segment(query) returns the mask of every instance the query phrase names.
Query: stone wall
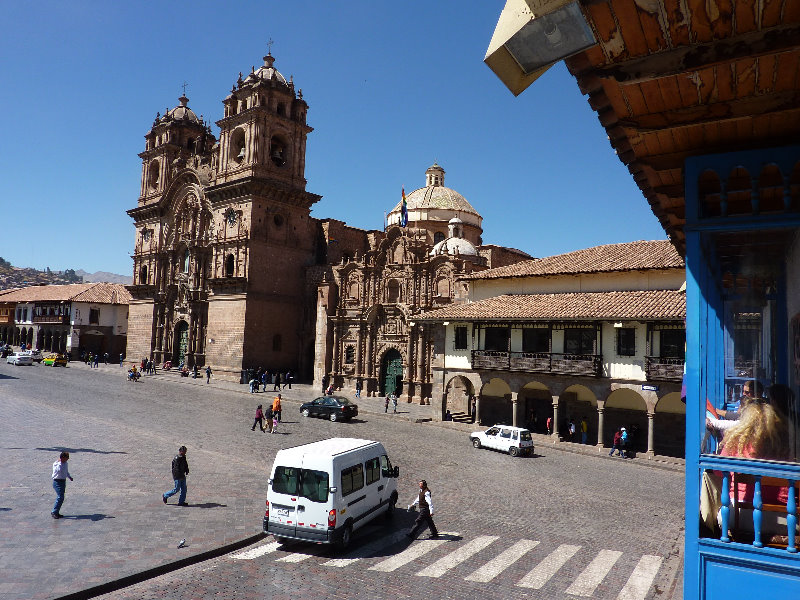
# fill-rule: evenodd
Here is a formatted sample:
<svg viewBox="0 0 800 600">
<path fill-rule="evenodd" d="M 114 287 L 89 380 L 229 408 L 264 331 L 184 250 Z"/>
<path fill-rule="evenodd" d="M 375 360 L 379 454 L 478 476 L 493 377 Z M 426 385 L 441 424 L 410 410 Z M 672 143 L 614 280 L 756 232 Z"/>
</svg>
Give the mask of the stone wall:
<svg viewBox="0 0 800 600">
<path fill-rule="evenodd" d="M 215 376 L 223 379 L 239 381 L 242 364 L 242 355 L 244 343 L 244 328 L 246 312 L 246 296 L 241 294 L 226 296 L 214 296 L 209 300 L 206 354 L 206 365 L 210 365 Z"/>
</svg>

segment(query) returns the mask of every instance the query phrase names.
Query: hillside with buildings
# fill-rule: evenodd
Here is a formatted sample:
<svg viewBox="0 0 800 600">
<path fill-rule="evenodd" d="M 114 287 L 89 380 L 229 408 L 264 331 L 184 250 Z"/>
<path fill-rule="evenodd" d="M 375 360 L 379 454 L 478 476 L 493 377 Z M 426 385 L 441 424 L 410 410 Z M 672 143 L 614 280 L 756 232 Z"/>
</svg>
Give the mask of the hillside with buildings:
<svg viewBox="0 0 800 600">
<path fill-rule="evenodd" d="M 0 257 L 0 290 L 32 286 L 58 284 L 64 284 L 90 282 L 105 282 L 127 284 L 131 283 L 131 277 L 102 272 L 88 273 L 82 270 L 67 269 L 63 271 L 53 271 L 47 268 L 43 271 L 37 269 L 24 267 L 15 267 L 8 261 Z"/>
</svg>

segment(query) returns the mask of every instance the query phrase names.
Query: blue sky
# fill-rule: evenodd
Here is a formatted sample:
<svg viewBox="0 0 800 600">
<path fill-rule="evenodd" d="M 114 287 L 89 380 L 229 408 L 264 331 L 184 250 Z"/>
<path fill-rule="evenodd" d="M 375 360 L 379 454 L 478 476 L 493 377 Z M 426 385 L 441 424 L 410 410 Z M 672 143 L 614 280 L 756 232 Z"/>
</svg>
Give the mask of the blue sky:
<svg viewBox="0 0 800 600">
<path fill-rule="evenodd" d="M 136 206 L 145 136 L 157 112 L 176 106 L 185 80 L 191 109 L 213 122 L 222 117 L 221 103 L 239 74 L 261 64 L 271 37 L 276 68 L 295 81 L 309 104 L 308 122 L 315 130 L 309 135 L 306 166 L 307 190 L 323 196 L 311 216 L 337 218 L 362 229 L 382 229 L 384 215 L 399 201 L 401 185 L 407 193 L 424 185 L 424 170 L 436 160 L 446 171 L 446 185 L 462 193 L 484 218 L 484 242 L 516 247 L 535 256 L 546 256 L 600 244 L 666 237 L 651 210 L 610 146 L 604 130 L 562 62 L 515 99 L 482 61 L 504 1 L 422 1 L 274 2 L 71 2 L 3 3 L 4 28 L 0 43 L 0 111 L 4 118 L 4 143 L 0 145 L 0 208 L 4 223 L 0 241 L 0 255 L 16 266 L 70 268 L 131 274 L 134 231 L 126 210 Z"/>
</svg>

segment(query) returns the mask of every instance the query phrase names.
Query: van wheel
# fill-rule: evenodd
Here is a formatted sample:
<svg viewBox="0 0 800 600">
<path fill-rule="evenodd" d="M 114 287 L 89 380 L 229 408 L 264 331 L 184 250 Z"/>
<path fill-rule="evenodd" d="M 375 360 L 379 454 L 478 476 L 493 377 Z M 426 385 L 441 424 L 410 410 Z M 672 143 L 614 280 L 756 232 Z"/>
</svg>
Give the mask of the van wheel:
<svg viewBox="0 0 800 600">
<path fill-rule="evenodd" d="M 479 449 L 481 448 L 481 443 L 479 439 L 475 438 L 472 440 L 472 444 L 474 448 Z"/>
<path fill-rule="evenodd" d="M 330 420 L 331 422 L 335 422 L 338 420 L 338 416 L 337 413 L 333 412 L 330 415 Z"/>
<path fill-rule="evenodd" d="M 301 411 L 302 416 L 307 418 L 308 417 L 310 416 L 310 412 L 309 409 L 305 409 Z"/>
<path fill-rule="evenodd" d="M 386 513 L 385 512 L 387 520 L 392 520 L 394 517 L 396 506 L 397 497 L 392 496 L 389 501 Z"/>
<path fill-rule="evenodd" d="M 517 457 L 519 454 L 519 449 L 516 447 L 511 447 L 509 450 L 509 454 L 513 457 Z"/>
<path fill-rule="evenodd" d="M 342 535 L 337 545 L 339 550 L 346 550 L 349 546 L 351 541 L 352 535 L 352 525 L 348 523 L 342 532 Z"/>
</svg>

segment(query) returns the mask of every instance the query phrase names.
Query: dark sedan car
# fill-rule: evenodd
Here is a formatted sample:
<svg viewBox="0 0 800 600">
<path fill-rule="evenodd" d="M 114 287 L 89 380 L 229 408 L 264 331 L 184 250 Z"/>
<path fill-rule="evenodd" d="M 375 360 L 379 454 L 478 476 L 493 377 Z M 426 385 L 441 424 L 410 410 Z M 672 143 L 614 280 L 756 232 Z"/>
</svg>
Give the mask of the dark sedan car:
<svg viewBox="0 0 800 600">
<path fill-rule="evenodd" d="M 300 412 L 304 417 L 317 416 L 330 419 L 332 421 L 349 420 L 358 414 L 358 409 L 357 405 L 351 402 L 347 398 L 336 396 L 323 396 L 301 405 Z"/>
</svg>

